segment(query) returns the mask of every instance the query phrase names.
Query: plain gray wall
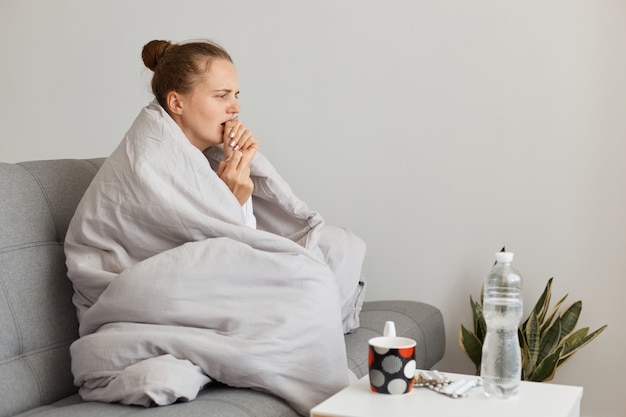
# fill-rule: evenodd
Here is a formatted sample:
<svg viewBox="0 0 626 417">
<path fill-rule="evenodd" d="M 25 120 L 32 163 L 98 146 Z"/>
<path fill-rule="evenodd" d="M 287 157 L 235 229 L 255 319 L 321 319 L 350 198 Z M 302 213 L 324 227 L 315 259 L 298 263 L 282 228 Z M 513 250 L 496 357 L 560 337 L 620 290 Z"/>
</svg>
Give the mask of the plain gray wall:
<svg viewBox="0 0 626 417">
<path fill-rule="evenodd" d="M 264 152 L 308 205 L 322 213 L 329 223 L 350 227 L 368 242 L 369 299 L 409 298 L 429 302 L 442 309 L 447 327 L 447 350 L 438 370 L 472 373 L 472 365 L 458 347 L 459 324 L 470 325 L 469 295 L 478 296 L 483 279 L 502 245 L 516 253 L 516 264 L 525 278 L 526 312 L 532 307 L 549 277 L 554 276 L 554 301 L 569 292 L 569 301 L 584 300 L 580 325 L 595 328 L 609 323 L 608 330 L 560 369 L 554 382 L 584 386 L 583 416 L 623 416 L 622 379 L 626 371 L 624 350 L 626 220 L 626 3 L 622 0 L 487 0 L 285 1 L 0 0 L 0 160 L 11 162 L 36 159 L 99 157 L 111 153 L 140 109 L 150 100 L 150 72 L 140 63 L 141 46 L 151 39 L 214 38 L 233 54 L 240 75 L 242 120 L 257 134 Z"/>
</svg>

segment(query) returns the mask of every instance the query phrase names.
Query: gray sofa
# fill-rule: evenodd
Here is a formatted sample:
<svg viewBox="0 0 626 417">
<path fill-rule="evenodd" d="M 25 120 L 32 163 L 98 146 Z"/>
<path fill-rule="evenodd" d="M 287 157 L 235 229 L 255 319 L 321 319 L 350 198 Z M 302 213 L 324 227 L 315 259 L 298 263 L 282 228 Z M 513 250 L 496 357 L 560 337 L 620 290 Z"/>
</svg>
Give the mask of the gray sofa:
<svg viewBox="0 0 626 417">
<path fill-rule="evenodd" d="M 103 416 L 253 416 L 284 417 L 298 415 L 285 402 L 271 395 L 245 389 L 237 389 L 218 384 L 210 385 L 201 392 L 195 401 L 163 407 L 145 408 L 115 404 L 84 402 L 79 397 L 71 375 L 69 346 L 77 337 L 77 322 L 72 301 L 72 286 L 66 275 L 63 241 L 68 224 L 83 193 L 104 159 L 84 160 L 54 160 L 26 162 L 17 164 L 0 163 L 0 416 Z M 386 320 L 394 320 L 399 334 L 417 340 L 416 358 L 419 368 L 428 369 L 442 358 L 445 346 L 443 320 L 439 310 L 430 305 L 414 301 L 372 301 L 365 303 L 361 315 L 361 327 L 345 337 L 350 368 L 360 377 L 367 373 L 367 339 L 380 334 Z"/>
</svg>

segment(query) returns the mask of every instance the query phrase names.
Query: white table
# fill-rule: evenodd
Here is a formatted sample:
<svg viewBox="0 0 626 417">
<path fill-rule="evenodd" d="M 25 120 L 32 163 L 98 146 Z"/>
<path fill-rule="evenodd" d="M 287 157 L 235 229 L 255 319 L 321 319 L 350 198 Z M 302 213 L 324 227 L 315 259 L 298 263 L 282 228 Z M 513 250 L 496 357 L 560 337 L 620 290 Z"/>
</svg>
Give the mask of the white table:
<svg viewBox="0 0 626 417">
<path fill-rule="evenodd" d="M 388 395 L 371 392 L 369 386 L 369 378 L 367 375 L 315 407 L 311 410 L 310 417 L 408 417 L 413 416 L 426 417 L 430 416 L 495 417 L 518 417 L 539 416 L 562 417 L 579 417 L 583 389 L 580 387 L 522 381 L 518 395 L 510 399 L 495 399 L 485 397 L 483 388 L 479 386 L 470 390 L 467 397 L 455 399 L 439 394 L 427 388 L 413 388 L 413 392 L 402 395 Z M 453 379 L 478 378 L 473 376 L 445 373 L 445 375 Z"/>
</svg>

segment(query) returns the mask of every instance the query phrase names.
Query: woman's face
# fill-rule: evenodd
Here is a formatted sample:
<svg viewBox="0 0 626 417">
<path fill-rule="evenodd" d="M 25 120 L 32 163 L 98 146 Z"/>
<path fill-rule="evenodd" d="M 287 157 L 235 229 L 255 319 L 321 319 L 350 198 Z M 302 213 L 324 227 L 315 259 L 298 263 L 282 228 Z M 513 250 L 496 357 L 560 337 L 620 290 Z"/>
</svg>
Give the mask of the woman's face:
<svg viewBox="0 0 626 417">
<path fill-rule="evenodd" d="M 211 63 L 209 69 L 189 94 L 176 94 L 177 102 L 174 106 L 170 105 L 171 115 L 192 144 L 202 151 L 212 146 L 222 143 L 224 134 L 224 123 L 232 119 L 240 110 L 238 101 L 239 87 L 237 71 L 232 63 L 226 60 L 217 59 Z"/>
</svg>

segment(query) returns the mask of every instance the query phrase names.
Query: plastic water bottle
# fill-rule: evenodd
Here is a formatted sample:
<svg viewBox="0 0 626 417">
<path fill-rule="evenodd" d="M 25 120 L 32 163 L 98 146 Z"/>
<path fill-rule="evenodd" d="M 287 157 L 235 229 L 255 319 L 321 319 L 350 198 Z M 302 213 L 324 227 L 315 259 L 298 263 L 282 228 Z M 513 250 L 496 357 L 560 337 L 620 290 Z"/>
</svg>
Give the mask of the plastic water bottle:
<svg viewBox="0 0 626 417">
<path fill-rule="evenodd" d="M 523 312 L 522 289 L 522 276 L 512 267 L 513 253 L 509 252 L 497 252 L 496 257 L 496 263 L 485 280 L 483 299 L 483 313 L 487 328 L 486 334 L 483 345 L 481 365 L 481 375 L 485 392 L 488 397 L 505 398 L 513 397 L 518 393 L 521 380 L 521 352 L 518 335 L 518 328 Z"/>
</svg>

